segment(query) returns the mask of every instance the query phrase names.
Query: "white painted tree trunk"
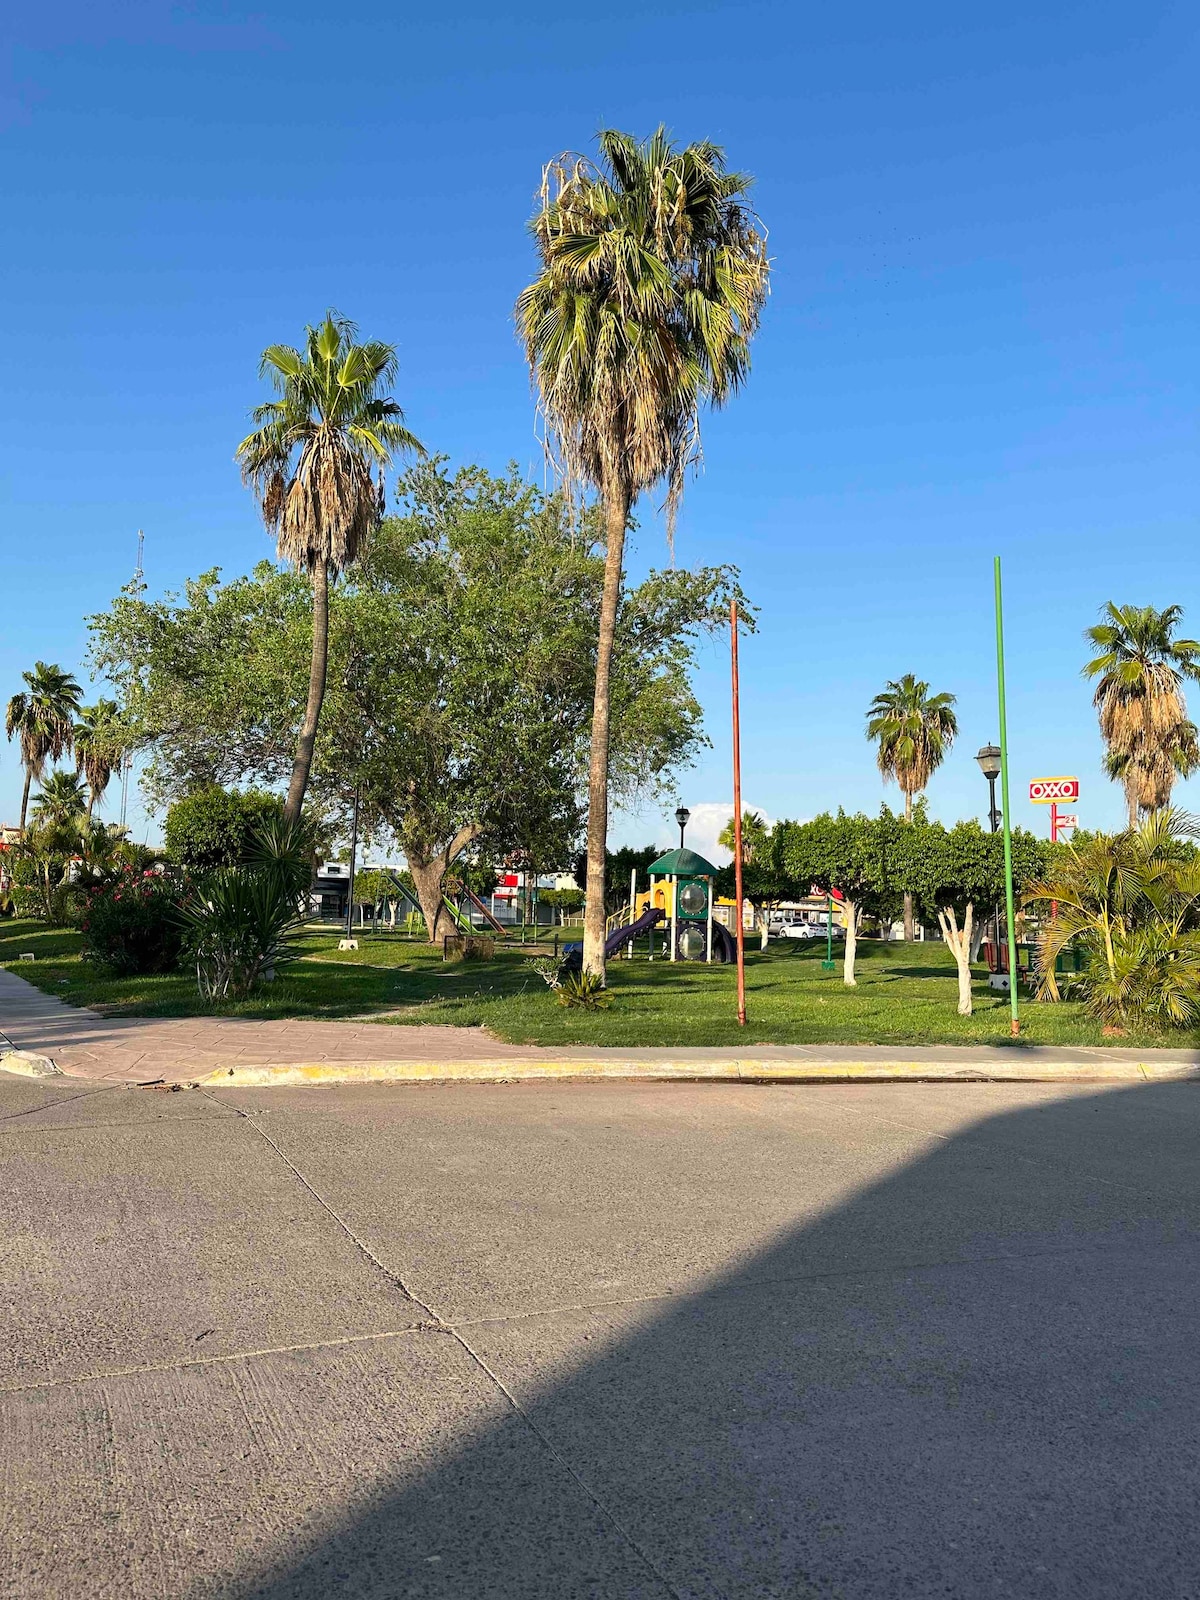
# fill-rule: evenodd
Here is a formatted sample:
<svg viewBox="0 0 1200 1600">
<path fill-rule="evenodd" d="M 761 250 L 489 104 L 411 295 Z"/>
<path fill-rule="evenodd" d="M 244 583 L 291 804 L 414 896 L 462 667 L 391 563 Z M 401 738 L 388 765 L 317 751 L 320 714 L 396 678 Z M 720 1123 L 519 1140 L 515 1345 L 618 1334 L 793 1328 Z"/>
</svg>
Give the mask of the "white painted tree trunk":
<svg viewBox="0 0 1200 1600">
<path fill-rule="evenodd" d="M 844 985 L 849 986 L 856 986 L 855 967 L 857 932 L 860 915 L 860 908 L 857 903 L 844 898 L 843 905 L 846 922 L 845 954 L 844 959 Z"/>
<path fill-rule="evenodd" d="M 958 927 L 956 915 L 952 906 L 938 912 L 939 923 L 945 941 L 955 958 L 958 971 L 958 1015 L 971 1016 L 973 1010 L 971 986 L 971 952 L 973 928 L 973 905 L 968 903 L 962 928 Z"/>
</svg>

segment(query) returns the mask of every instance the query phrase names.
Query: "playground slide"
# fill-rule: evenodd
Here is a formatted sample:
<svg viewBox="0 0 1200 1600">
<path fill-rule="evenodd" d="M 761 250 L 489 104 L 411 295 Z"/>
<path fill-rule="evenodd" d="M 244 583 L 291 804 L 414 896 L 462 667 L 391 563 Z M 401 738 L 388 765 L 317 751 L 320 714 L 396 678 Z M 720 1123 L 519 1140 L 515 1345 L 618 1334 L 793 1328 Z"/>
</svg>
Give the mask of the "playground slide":
<svg viewBox="0 0 1200 1600">
<path fill-rule="evenodd" d="M 473 925 L 468 918 L 451 902 L 449 898 L 444 896 L 443 901 L 444 908 L 462 933 L 469 934 L 476 932 Z"/>
<path fill-rule="evenodd" d="M 467 887 L 465 893 L 467 898 L 485 919 L 489 926 L 498 934 L 502 936 L 506 933 L 505 927 L 492 914 L 480 898 Z"/>
<path fill-rule="evenodd" d="M 662 908 L 652 907 L 634 921 L 617 927 L 607 936 L 605 944 L 605 958 L 612 958 L 628 943 L 639 935 L 647 931 L 666 917 Z"/>
<path fill-rule="evenodd" d="M 736 940 L 733 934 L 725 926 L 714 919 L 712 926 L 712 946 L 714 960 L 726 963 L 736 962 Z"/>
</svg>

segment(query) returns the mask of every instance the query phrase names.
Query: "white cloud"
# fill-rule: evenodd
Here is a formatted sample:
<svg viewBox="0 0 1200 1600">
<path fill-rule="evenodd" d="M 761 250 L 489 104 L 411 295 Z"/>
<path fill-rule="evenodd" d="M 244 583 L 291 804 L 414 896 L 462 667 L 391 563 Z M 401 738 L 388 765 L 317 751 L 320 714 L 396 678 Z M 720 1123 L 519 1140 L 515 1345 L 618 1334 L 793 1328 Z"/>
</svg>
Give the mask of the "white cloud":
<svg viewBox="0 0 1200 1600">
<path fill-rule="evenodd" d="M 691 813 L 685 834 L 685 845 L 719 866 L 725 865 L 732 859 L 731 852 L 719 845 L 718 837 L 733 817 L 733 806 L 730 800 L 716 801 L 699 801 L 689 807 Z M 743 798 L 743 811 L 759 812 L 768 826 L 773 826 L 775 820 L 764 809 Z M 673 844 L 678 843 L 678 830 L 672 811 L 664 815 L 664 824 L 669 830 L 668 836 Z"/>
</svg>

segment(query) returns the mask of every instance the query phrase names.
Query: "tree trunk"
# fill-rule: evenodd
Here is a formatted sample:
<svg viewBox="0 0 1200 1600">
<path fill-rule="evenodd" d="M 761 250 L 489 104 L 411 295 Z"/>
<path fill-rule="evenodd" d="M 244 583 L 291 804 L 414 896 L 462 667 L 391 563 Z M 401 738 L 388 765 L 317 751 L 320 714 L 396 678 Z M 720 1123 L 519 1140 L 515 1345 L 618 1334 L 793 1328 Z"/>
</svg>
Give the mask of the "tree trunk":
<svg viewBox="0 0 1200 1600">
<path fill-rule="evenodd" d="M 448 845 L 431 850 L 427 841 L 421 846 L 415 845 L 401 834 L 398 839 L 404 851 L 426 926 L 428 942 L 439 946 L 444 935 L 456 932 L 457 926 L 446 908 L 444 894 L 444 881 L 449 868 L 478 834 L 479 830 L 475 824 L 465 824 L 457 833 Z"/>
<path fill-rule="evenodd" d="M 448 865 L 447 855 L 443 853 L 425 861 L 416 861 L 409 852 L 408 862 L 426 925 L 428 942 L 440 946 L 443 936 L 457 930 L 445 907 L 444 898 L 444 881 Z"/>
<path fill-rule="evenodd" d="M 19 827 L 23 839 L 25 832 L 29 795 L 32 777 L 32 770 L 26 766 L 21 806 Z"/>
<path fill-rule="evenodd" d="M 846 923 L 846 930 L 844 964 L 844 985 L 849 986 L 856 986 L 855 965 L 857 934 L 861 906 L 847 898 L 843 899 L 843 907 Z"/>
<path fill-rule="evenodd" d="M 603 979 L 605 972 L 606 907 L 605 903 L 610 702 L 610 670 L 623 573 L 623 548 L 630 507 L 630 493 L 624 485 L 609 484 L 604 489 L 606 524 L 606 557 L 599 627 L 589 765 L 587 847 L 587 894 L 585 910 L 583 963 L 584 971 Z"/>
<path fill-rule="evenodd" d="M 903 937 L 905 942 L 913 942 L 915 934 L 914 921 L 913 898 L 911 892 L 905 891 L 903 899 Z M 911 825 L 912 817 L 912 794 L 905 792 L 905 822 Z"/>
<path fill-rule="evenodd" d="M 764 952 L 768 950 L 769 930 L 769 908 L 766 904 L 760 907 L 761 928 L 760 933 L 760 949 Z"/>
<path fill-rule="evenodd" d="M 298 738 L 295 758 L 284 811 L 285 820 L 292 825 L 299 821 L 310 775 L 316 738 L 325 689 L 328 654 L 329 620 L 328 598 L 329 584 L 328 563 L 322 559 L 314 568 L 311 576 L 313 599 L 312 646 L 309 687 L 303 722 Z"/>
<path fill-rule="evenodd" d="M 953 907 L 938 911 L 938 919 L 945 941 L 955 958 L 958 972 L 958 1015 L 971 1016 L 973 1009 L 971 986 L 971 949 L 973 929 L 973 905 L 968 902 L 962 928 L 958 927 L 955 911 Z"/>
</svg>

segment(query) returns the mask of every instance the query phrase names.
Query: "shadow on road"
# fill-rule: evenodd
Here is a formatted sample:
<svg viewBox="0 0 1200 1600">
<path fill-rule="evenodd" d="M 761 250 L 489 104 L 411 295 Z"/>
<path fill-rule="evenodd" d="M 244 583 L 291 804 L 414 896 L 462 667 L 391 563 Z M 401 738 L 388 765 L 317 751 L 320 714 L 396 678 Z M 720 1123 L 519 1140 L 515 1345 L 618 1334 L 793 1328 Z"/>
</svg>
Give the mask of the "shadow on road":
<svg viewBox="0 0 1200 1600">
<path fill-rule="evenodd" d="M 296 1600 L 300 1597 L 775 1597 L 987 1596 L 1180 1597 L 1196 1593 L 1200 1539 L 1195 1513 L 1200 1415 L 1195 1339 L 1200 1302 L 1195 1175 L 1200 1091 L 1183 1084 L 1084 1094 L 985 1119 L 841 1205 L 684 1299 L 463 1326 L 463 1337 L 520 1404 L 521 1416 L 499 1397 L 498 1418 L 428 1471 L 372 1496 L 327 1537 L 299 1536 L 288 1553 L 222 1593 L 240 1600 Z M 533 1429 L 538 1457 L 567 1498 L 568 1517 L 521 1465 Z M 897 1122 L 911 1104 L 897 1091 Z"/>
</svg>

